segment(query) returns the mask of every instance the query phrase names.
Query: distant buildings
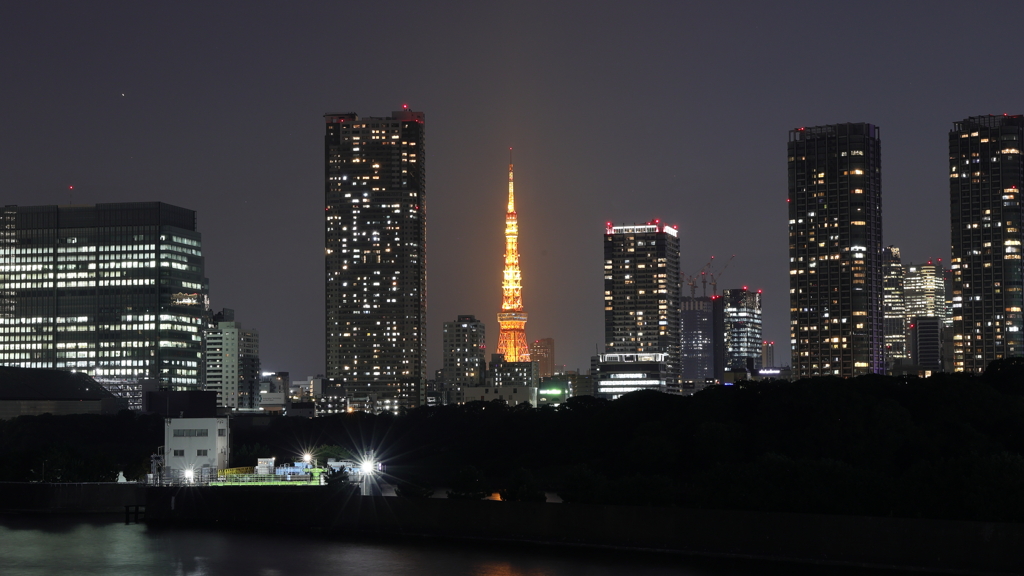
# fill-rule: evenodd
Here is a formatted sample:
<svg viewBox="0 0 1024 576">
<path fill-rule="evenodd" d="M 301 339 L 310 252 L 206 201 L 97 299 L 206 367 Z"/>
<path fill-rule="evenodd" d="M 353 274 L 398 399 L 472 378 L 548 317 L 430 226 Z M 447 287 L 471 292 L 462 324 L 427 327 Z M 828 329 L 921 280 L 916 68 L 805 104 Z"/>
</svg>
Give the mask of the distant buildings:
<svg viewBox="0 0 1024 576">
<path fill-rule="evenodd" d="M 225 310 L 216 323 L 216 327 L 206 332 L 206 378 L 205 389 L 217 393 L 217 406 L 233 410 L 255 410 L 259 408 L 260 380 L 259 333 L 252 329 L 243 329 L 241 323 L 235 322 L 233 311 Z"/>
<path fill-rule="evenodd" d="M 140 202 L 73 206 L 5 206 L 0 241 L 0 364 L 30 368 L 52 368 L 85 372 L 117 396 L 127 398 L 134 409 L 141 408 L 141 379 L 152 378 L 173 389 L 199 389 L 203 348 L 201 338 L 208 302 L 202 243 L 194 211 L 158 202 Z"/>
<path fill-rule="evenodd" d="M 848 123 L 790 130 L 788 148 L 791 337 L 794 378 L 822 375 L 852 376 L 884 372 L 884 347 L 882 303 L 881 178 L 880 131 L 875 125 L 863 123 Z"/>
<path fill-rule="evenodd" d="M 543 338 L 532 342 L 529 348 L 531 361 L 537 362 L 540 377 L 545 378 L 553 376 L 555 372 L 555 364 L 554 360 L 555 350 L 555 343 L 553 338 Z"/>
<path fill-rule="evenodd" d="M 1024 186 L 1024 161 L 1021 154 L 1024 147 L 1024 116 L 972 116 L 956 123 L 949 134 L 949 156 L 951 220 L 954 370 L 981 373 L 992 360 L 1024 354 L 1024 295 L 1022 283 L 1022 218 L 1021 191 Z"/>
<path fill-rule="evenodd" d="M 775 341 L 763 341 L 761 351 L 761 363 L 762 367 L 775 367 Z"/>
<path fill-rule="evenodd" d="M 367 399 L 372 406 L 396 412 L 402 406 L 418 406 L 426 377 L 425 356 L 426 289 L 425 222 L 424 113 L 403 109 L 387 117 L 360 117 L 353 113 L 326 115 L 325 161 L 326 287 L 326 376 L 336 389 L 331 394 L 355 394 Z"/>
<path fill-rule="evenodd" d="M 605 355 L 616 359 L 601 358 L 618 366 L 626 358 L 657 358 L 666 389 L 671 392 L 679 392 L 680 348 L 680 289 L 679 262 L 680 254 L 678 230 L 655 220 L 642 225 L 620 226 L 607 225 L 604 242 Z M 596 385 L 598 394 L 603 394 L 605 367 L 601 365 L 601 381 Z M 624 386 L 615 386 L 616 391 Z"/>
<path fill-rule="evenodd" d="M 945 317 L 945 295 L 944 272 L 941 259 L 929 261 L 922 265 L 908 264 L 905 268 L 904 288 L 905 300 L 905 316 L 908 324 L 914 317 Z"/>
<path fill-rule="evenodd" d="M 529 387 L 537 388 L 540 378 L 536 362 L 508 362 L 502 354 L 493 354 L 489 368 L 485 385 L 492 387 L 512 386 Z"/>
<path fill-rule="evenodd" d="M 885 352 L 886 366 L 890 368 L 895 362 L 908 357 L 907 340 L 907 319 L 905 289 L 905 272 L 901 260 L 899 247 L 889 246 L 883 249 L 883 328 L 885 343 Z"/>
<path fill-rule="evenodd" d="M 457 386 L 477 386 L 483 384 L 486 372 L 485 353 L 486 349 L 485 326 L 472 315 L 458 315 L 456 321 L 444 322 L 442 339 L 443 347 L 442 380 L 446 385 Z"/>
<path fill-rule="evenodd" d="M 667 367 L 668 354 L 659 352 L 629 354 L 609 353 L 599 355 L 600 361 L 600 368 L 594 380 L 594 396 L 611 400 L 616 399 L 625 394 L 641 390 L 653 390 L 663 392 L 681 392 L 678 388 L 674 390 L 669 387 L 670 373 Z"/>
<path fill-rule="evenodd" d="M 724 311 L 724 331 L 726 354 L 726 367 L 731 370 L 745 370 L 753 374 L 761 368 L 762 322 L 762 290 L 750 291 L 744 287 L 737 289 L 727 289 L 723 291 Z"/>
<path fill-rule="evenodd" d="M 684 391 L 694 389 L 696 383 L 711 379 L 721 381 L 724 376 L 726 356 L 724 325 L 724 301 L 720 296 L 710 297 L 683 296 L 680 303 L 680 367 L 681 387 Z"/>
</svg>

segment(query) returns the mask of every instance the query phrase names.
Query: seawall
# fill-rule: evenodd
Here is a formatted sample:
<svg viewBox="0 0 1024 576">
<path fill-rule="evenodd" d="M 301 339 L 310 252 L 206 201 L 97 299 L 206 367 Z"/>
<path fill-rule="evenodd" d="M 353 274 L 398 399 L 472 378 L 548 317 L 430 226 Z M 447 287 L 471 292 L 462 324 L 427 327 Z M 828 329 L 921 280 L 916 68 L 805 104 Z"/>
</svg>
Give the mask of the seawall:
<svg viewBox="0 0 1024 576">
<path fill-rule="evenodd" d="M 125 505 L 142 505 L 146 503 L 146 489 L 144 485 L 132 483 L 42 483 L 0 482 L 0 513 L 60 513 L 67 514 L 124 513 Z"/>
<path fill-rule="evenodd" d="M 309 529 L 357 534 L 399 535 L 529 542 L 566 545 L 606 547 L 831 564 L 841 564 L 979 574 L 1024 574 L 1024 525 L 1018 524 L 729 511 L 621 506 L 599 506 L 377 497 L 362 497 L 353 492 L 316 487 L 161 487 L 148 489 L 146 521 L 275 529 Z"/>
</svg>

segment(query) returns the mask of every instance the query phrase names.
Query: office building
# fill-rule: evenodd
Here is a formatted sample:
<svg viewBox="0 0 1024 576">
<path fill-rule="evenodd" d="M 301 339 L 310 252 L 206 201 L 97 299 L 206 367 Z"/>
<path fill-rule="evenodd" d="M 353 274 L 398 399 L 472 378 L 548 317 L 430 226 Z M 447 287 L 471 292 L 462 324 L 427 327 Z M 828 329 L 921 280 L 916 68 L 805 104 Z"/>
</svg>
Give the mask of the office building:
<svg viewBox="0 0 1024 576">
<path fill-rule="evenodd" d="M 910 264 L 906 265 L 904 283 L 906 324 L 909 324 L 914 317 L 931 317 L 946 318 L 944 269 L 940 258 L 936 260 L 928 260 L 926 264 L 920 265 Z"/>
<path fill-rule="evenodd" d="M 724 301 L 721 296 L 705 297 L 683 296 L 680 303 L 680 333 L 681 337 L 680 356 L 680 368 L 681 388 L 688 390 L 693 389 L 696 383 L 711 379 L 720 381 L 724 376 L 726 353 L 725 354 Z"/>
<path fill-rule="evenodd" d="M 619 355 L 660 355 L 664 368 L 667 391 L 679 392 L 680 348 L 680 289 L 679 260 L 680 254 L 678 229 L 654 220 L 642 225 L 614 226 L 609 222 L 606 227 L 604 246 L 605 353 Z"/>
<path fill-rule="evenodd" d="M 913 317 L 908 327 L 910 354 L 914 365 L 925 373 L 920 376 L 928 376 L 943 370 L 943 318 L 938 316 Z"/>
<path fill-rule="evenodd" d="M 402 406 L 418 406 L 426 377 L 425 344 L 426 300 L 424 114 L 404 109 L 386 117 L 361 117 L 352 113 L 326 115 L 325 158 L 326 376 L 336 389 L 331 394 L 350 394 L 375 398 L 395 412 Z"/>
<path fill-rule="evenodd" d="M 505 253 L 502 286 L 502 298 L 501 311 L 498 315 L 499 327 L 499 334 L 496 352 L 503 355 L 506 362 L 530 362 L 529 347 L 525 331 L 528 316 L 524 309 L 522 292 L 523 286 L 518 247 L 518 217 L 515 209 L 513 165 L 510 161 L 508 175 L 508 200 L 505 223 Z"/>
<path fill-rule="evenodd" d="M 887 371 L 896 361 L 908 358 L 907 341 L 907 327 L 908 321 L 906 309 L 905 288 L 905 271 L 901 262 L 900 249 L 895 246 L 888 246 L 883 249 L 883 327 L 885 343 L 885 356 Z"/>
<path fill-rule="evenodd" d="M 208 330 L 205 337 L 206 355 L 206 377 L 205 390 L 217 393 L 217 406 L 235 410 L 255 410 L 259 408 L 260 386 L 259 334 L 257 330 L 243 329 L 241 323 L 230 321 L 219 321 L 214 329 Z"/>
<path fill-rule="evenodd" d="M 529 347 L 531 360 L 538 363 L 539 374 L 541 378 L 547 378 L 555 375 L 555 365 L 554 361 L 555 347 L 554 339 L 550 338 L 543 338 L 532 342 Z"/>
<path fill-rule="evenodd" d="M 1021 230 L 1022 210 L 1020 197 L 1024 172 L 1021 150 L 1024 145 L 1024 115 L 973 116 L 956 123 L 949 134 L 950 185 L 953 311 L 953 370 L 980 373 L 994 360 L 1024 354 L 1022 311 L 1023 307 L 1021 253 L 1023 236 Z"/>
<path fill-rule="evenodd" d="M 478 386 L 483 384 L 486 372 L 485 355 L 486 348 L 485 325 L 472 315 L 458 315 L 455 322 L 445 322 L 443 328 L 443 362 L 441 380 L 448 386 Z"/>
<path fill-rule="evenodd" d="M 537 387 L 540 379 L 537 362 L 508 362 L 502 354 L 492 354 L 492 359 L 487 374 L 485 385 L 493 387 L 512 386 L 530 386 Z"/>
<path fill-rule="evenodd" d="M 627 393 L 643 390 L 653 390 L 662 392 L 685 393 L 677 387 L 674 391 L 669 388 L 670 374 L 667 368 L 668 354 L 656 352 L 628 354 L 608 353 L 600 355 L 600 367 L 594 382 L 594 396 L 611 400 L 616 399 Z"/>
<path fill-rule="evenodd" d="M 788 193 L 792 361 L 794 377 L 800 378 L 823 375 L 853 376 L 884 372 L 884 344 L 882 302 L 881 180 L 880 130 L 872 124 L 848 123 L 790 130 L 788 148 Z"/>
<path fill-rule="evenodd" d="M 153 379 L 172 389 L 198 389 L 203 349 L 201 336 L 209 300 L 201 241 L 194 211 L 158 202 L 143 202 L 76 206 L 5 206 L 0 242 L 0 364 L 29 368 L 47 368 L 85 372 L 116 396 L 128 399 L 132 409 L 141 409 L 141 379 Z"/>
<path fill-rule="evenodd" d="M 724 330 L 726 354 L 726 368 L 732 370 L 746 370 L 752 374 L 761 368 L 762 336 L 762 290 L 751 291 L 744 287 L 737 289 L 727 289 L 723 291 L 724 311 Z"/>
</svg>

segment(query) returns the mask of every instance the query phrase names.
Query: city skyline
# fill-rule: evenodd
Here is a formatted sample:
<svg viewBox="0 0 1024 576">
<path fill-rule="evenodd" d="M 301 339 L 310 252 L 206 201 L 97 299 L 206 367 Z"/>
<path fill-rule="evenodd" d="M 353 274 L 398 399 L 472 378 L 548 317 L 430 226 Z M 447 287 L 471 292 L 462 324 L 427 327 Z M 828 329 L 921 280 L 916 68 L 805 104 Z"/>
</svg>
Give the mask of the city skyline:
<svg viewBox="0 0 1024 576">
<path fill-rule="evenodd" d="M 949 256 L 947 134 L 953 121 L 976 115 L 1019 112 L 1007 98 L 1022 81 L 1012 77 L 992 93 L 948 81 L 949 69 L 966 68 L 995 76 L 1011 62 L 1012 41 L 988 33 L 982 22 L 1009 16 L 1004 6 L 979 6 L 977 22 L 961 22 L 956 3 L 936 3 L 927 14 L 912 6 L 867 7 L 857 14 L 818 4 L 690 6 L 655 5 L 629 10 L 609 4 L 591 4 L 584 19 L 571 7 L 525 4 L 510 7 L 472 7 L 455 22 L 438 11 L 411 4 L 400 9 L 316 6 L 283 14 L 259 3 L 242 15 L 225 7 L 206 7 L 201 17 L 187 7 L 98 10 L 75 6 L 56 12 L 26 5 L 8 9 L 0 42 L 8 55 L 2 70 L 12 88 L 0 96 L 10 114 L 0 166 L 6 204 L 39 205 L 163 200 L 196 211 L 203 231 L 213 309 L 230 306 L 260 331 L 263 366 L 300 377 L 323 372 L 322 251 L 320 114 L 340 108 L 378 116 L 406 104 L 431 116 L 427 374 L 441 366 L 441 323 L 464 313 L 488 319 L 501 301 L 493 286 L 500 273 L 503 149 L 516 146 L 521 187 L 523 275 L 530 280 L 528 340 L 550 336 L 559 342 L 559 364 L 585 370 L 602 334 L 599 251 L 591 242 L 606 221 L 642 223 L 655 216 L 680 224 L 681 269 L 691 274 L 712 256 L 737 255 L 719 286 L 764 289 L 764 337 L 781 343 L 788 340 L 785 214 L 784 134 L 795 127 L 870 120 L 886 131 L 883 244 L 900 246 L 905 263 Z M 396 38 L 370 61 L 357 58 L 342 75 L 322 72 L 343 53 L 365 53 L 372 30 L 356 29 L 340 39 L 319 29 L 324 18 L 366 19 L 395 15 Z M 841 19 L 858 32 L 859 42 L 821 48 L 809 56 L 801 33 Z M 790 85 L 811 75 L 822 89 L 798 94 Z M 976 38 L 970 48 L 952 47 L 963 34 Z M 789 347 L 779 347 L 776 363 L 785 363 Z M 870 72 L 875 82 L 854 80 Z"/>
</svg>

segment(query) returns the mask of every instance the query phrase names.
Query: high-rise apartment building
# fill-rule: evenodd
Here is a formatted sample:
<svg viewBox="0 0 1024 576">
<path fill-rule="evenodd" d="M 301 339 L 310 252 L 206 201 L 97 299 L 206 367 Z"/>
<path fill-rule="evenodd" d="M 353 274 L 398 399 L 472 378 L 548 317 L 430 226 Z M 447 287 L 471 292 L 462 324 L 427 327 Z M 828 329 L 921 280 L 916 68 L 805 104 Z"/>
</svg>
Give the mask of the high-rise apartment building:
<svg viewBox="0 0 1024 576">
<path fill-rule="evenodd" d="M 875 125 L 863 123 L 848 123 L 790 130 L 788 148 L 788 192 L 792 361 L 794 378 L 822 375 L 852 376 L 884 372 L 884 352 L 882 298 L 882 247 L 880 130 Z"/>
<path fill-rule="evenodd" d="M 973 116 L 955 123 L 949 134 L 949 146 L 953 307 L 953 366 L 956 371 L 981 372 L 994 360 L 1024 354 L 1024 321 L 1021 316 L 1024 305 L 1021 258 L 1024 235 L 1021 231 L 1022 219 L 1021 190 L 1024 185 L 1024 161 L 1021 154 L 1024 147 L 1024 115 Z"/>
<path fill-rule="evenodd" d="M 606 225 L 604 248 L 605 347 L 608 354 L 664 354 L 664 366 L 667 390 L 678 393 L 680 357 L 680 284 L 679 268 L 680 248 L 677 228 L 654 220 L 643 225 L 614 226 L 610 223 Z"/>
<path fill-rule="evenodd" d="M 158 202 L 141 202 L 74 206 L 5 206 L 0 234 L 0 364 L 33 368 L 54 368 L 87 373 L 117 395 L 129 398 L 131 407 L 141 409 L 141 379 L 152 379 L 174 389 L 198 389 L 203 350 L 201 335 L 209 302 L 201 242 L 194 211 Z"/>
<path fill-rule="evenodd" d="M 901 262 L 900 249 L 894 245 L 883 248 L 883 304 L 885 351 L 885 358 L 887 367 L 891 367 L 896 360 L 907 358 L 907 319 L 905 293 L 905 271 Z"/>
<path fill-rule="evenodd" d="M 333 386 L 343 388 L 345 393 L 368 397 L 368 404 L 396 412 L 400 406 L 418 406 L 426 375 L 425 360 L 426 284 L 425 215 L 424 114 L 405 109 L 386 117 L 361 117 L 353 113 L 326 115 L 325 161 L 326 273 L 326 375 Z"/>
<path fill-rule="evenodd" d="M 214 329 L 208 330 L 205 337 L 206 355 L 206 377 L 205 390 L 217 392 L 217 406 L 235 410 L 255 410 L 259 408 L 260 382 L 259 335 L 257 330 L 243 329 L 241 323 L 235 322 L 231 321 L 219 321 Z"/>
<path fill-rule="evenodd" d="M 532 342 L 529 347 L 531 361 L 538 363 L 539 376 L 542 378 L 551 378 L 555 373 L 555 362 L 554 364 L 555 344 L 554 339 L 550 338 L 543 338 Z"/>
<path fill-rule="evenodd" d="M 726 367 L 730 370 L 761 369 L 762 323 L 762 290 L 749 291 L 747 287 L 736 289 L 727 289 L 723 291 L 724 309 L 724 331 L 726 354 Z"/>
<path fill-rule="evenodd" d="M 443 350 L 442 381 L 449 386 L 478 386 L 483 384 L 486 374 L 485 356 L 486 349 L 485 326 L 472 315 L 458 315 L 456 321 L 445 322 L 443 328 Z"/>
</svg>

